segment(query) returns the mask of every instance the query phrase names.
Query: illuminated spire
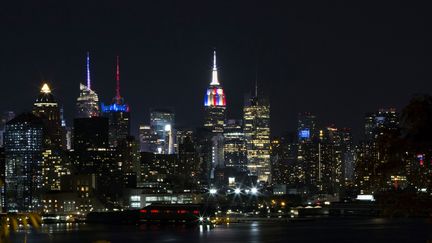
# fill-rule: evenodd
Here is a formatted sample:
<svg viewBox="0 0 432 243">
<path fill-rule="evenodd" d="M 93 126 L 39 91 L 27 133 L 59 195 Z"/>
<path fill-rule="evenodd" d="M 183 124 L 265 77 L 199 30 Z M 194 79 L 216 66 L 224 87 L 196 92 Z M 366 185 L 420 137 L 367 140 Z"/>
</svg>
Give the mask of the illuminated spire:
<svg viewBox="0 0 432 243">
<path fill-rule="evenodd" d="M 218 80 L 217 68 L 216 63 L 216 52 L 214 49 L 213 63 L 212 76 L 212 80 L 210 84 L 211 85 L 220 85 L 219 81 Z"/>
<path fill-rule="evenodd" d="M 89 52 L 87 52 L 86 65 L 87 81 L 87 86 L 88 90 L 91 90 L 91 86 L 90 73 L 90 61 Z"/>
<path fill-rule="evenodd" d="M 120 77 L 119 60 L 119 56 L 117 56 L 116 71 L 116 99 L 120 99 L 121 98 L 120 91 Z"/>
<path fill-rule="evenodd" d="M 46 94 L 51 93 L 51 91 L 47 83 L 44 83 L 41 89 L 41 93 L 45 93 Z"/>
</svg>

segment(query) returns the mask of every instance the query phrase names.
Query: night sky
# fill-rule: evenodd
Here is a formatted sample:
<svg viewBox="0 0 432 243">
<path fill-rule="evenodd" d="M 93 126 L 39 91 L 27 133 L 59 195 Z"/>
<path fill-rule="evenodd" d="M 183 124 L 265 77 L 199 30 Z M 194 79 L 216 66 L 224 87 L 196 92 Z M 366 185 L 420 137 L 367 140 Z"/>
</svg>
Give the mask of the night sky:
<svg viewBox="0 0 432 243">
<path fill-rule="evenodd" d="M 212 50 L 216 48 L 218 57 L 219 77 L 227 95 L 228 117 L 241 118 L 244 93 L 252 91 L 257 75 L 260 90 L 271 98 L 272 135 L 295 129 L 297 112 L 310 111 L 317 115 L 322 125 L 335 124 L 339 127 L 352 127 L 357 138 L 362 131 L 364 113 L 383 107 L 402 108 L 416 92 L 428 93 L 432 90 L 431 19 L 428 6 L 412 5 L 411 1 L 390 1 L 381 5 L 375 1 L 370 5 L 351 5 L 326 1 L 279 1 L 280 3 L 245 1 L 140 1 L 133 3 L 118 0 L 95 3 L 71 1 L 31 1 L 23 6 L 12 6 L 14 1 L 3 2 L 0 8 L 0 77 L 2 86 L 0 110 L 30 111 L 43 80 L 48 80 L 58 101 L 64 106 L 68 123 L 72 121 L 80 82 L 85 82 L 85 53 L 90 50 L 91 60 L 92 85 L 102 102 L 110 102 L 115 93 L 115 56 L 119 54 L 121 65 L 121 92 L 131 107 L 133 131 L 136 135 L 139 123 L 148 122 L 150 107 L 171 107 L 175 109 L 178 126 L 194 127 L 202 124 L 204 92 L 210 81 Z"/>
</svg>

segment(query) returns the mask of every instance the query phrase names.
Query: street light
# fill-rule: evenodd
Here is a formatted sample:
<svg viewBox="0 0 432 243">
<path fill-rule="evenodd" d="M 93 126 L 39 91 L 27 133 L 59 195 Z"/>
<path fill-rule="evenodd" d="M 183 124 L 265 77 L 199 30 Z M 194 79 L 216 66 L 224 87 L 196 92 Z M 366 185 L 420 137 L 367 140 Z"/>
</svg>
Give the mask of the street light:
<svg viewBox="0 0 432 243">
<path fill-rule="evenodd" d="M 212 187 L 209 191 L 209 193 L 213 195 L 217 193 L 217 189 L 213 188 Z"/>
<path fill-rule="evenodd" d="M 237 188 L 234 190 L 235 194 L 240 194 L 241 192 L 240 188 Z"/>
<path fill-rule="evenodd" d="M 255 195 L 256 193 L 257 195 L 258 189 L 256 187 L 252 187 L 254 188 L 251 188 L 251 193 Z"/>
</svg>

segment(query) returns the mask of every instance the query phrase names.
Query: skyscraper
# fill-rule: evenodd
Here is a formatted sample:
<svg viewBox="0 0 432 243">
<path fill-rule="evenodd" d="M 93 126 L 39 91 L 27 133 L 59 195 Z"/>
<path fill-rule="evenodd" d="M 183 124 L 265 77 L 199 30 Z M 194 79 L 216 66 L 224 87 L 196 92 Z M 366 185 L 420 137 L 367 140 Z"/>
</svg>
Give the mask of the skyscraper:
<svg viewBox="0 0 432 243">
<path fill-rule="evenodd" d="M 15 117 L 15 113 L 12 111 L 7 111 L 3 113 L 0 122 L 0 147 L 3 147 L 4 143 L 4 138 L 5 126 L 7 122 L 11 120 Z"/>
<path fill-rule="evenodd" d="M 217 168 L 222 168 L 225 166 L 224 159 L 224 154 L 223 150 L 224 146 L 224 142 L 223 135 L 225 122 L 226 100 L 225 94 L 223 89 L 218 79 L 218 73 L 216 63 L 216 51 L 214 51 L 213 56 L 213 60 L 212 79 L 210 85 L 207 90 L 205 95 L 204 104 L 205 113 L 204 120 L 204 127 L 208 129 L 210 132 L 211 149 L 205 149 L 212 154 L 210 156 L 206 156 L 206 158 L 211 158 L 210 165 L 211 163 L 210 179 L 214 179 L 214 170 Z"/>
<path fill-rule="evenodd" d="M 141 124 L 139 128 L 140 152 L 151 152 L 155 151 L 156 137 L 153 133 L 151 128 L 150 125 Z"/>
<path fill-rule="evenodd" d="M 88 118 L 92 117 L 99 116 L 99 100 L 98 96 L 95 91 L 94 92 L 91 88 L 90 69 L 90 59 L 88 51 L 87 54 L 86 65 L 87 85 L 81 84 L 80 82 L 80 93 L 76 103 L 77 109 L 77 113 L 76 118 Z"/>
<path fill-rule="evenodd" d="M 69 173 L 67 169 L 64 165 L 64 161 L 62 150 L 65 149 L 65 139 L 66 132 L 64 127 L 62 127 L 61 113 L 58 104 L 53 95 L 49 86 L 45 83 L 41 88 L 40 93 L 33 106 L 33 114 L 40 118 L 43 122 L 44 136 L 42 163 L 41 167 L 43 179 L 43 188 L 46 190 L 60 190 L 60 182 L 61 176 Z"/>
<path fill-rule="evenodd" d="M 268 99 L 260 95 L 259 96 L 257 91 L 253 97 L 247 101 L 244 107 L 244 133 L 246 138 L 247 154 L 249 173 L 254 176 L 257 176 L 258 180 L 262 182 L 271 182 L 270 145 L 271 147 L 270 134 L 270 104 Z"/>
<path fill-rule="evenodd" d="M 227 167 L 232 167 L 238 170 L 243 172 L 247 171 L 247 157 L 246 142 L 243 130 L 242 120 L 228 119 L 226 123 L 224 130 L 224 149 L 225 163 Z"/>
<path fill-rule="evenodd" d="M 320 159 L 319 155 L 320 151 L 319 136 L 319 131 L 316 124 L 316 116 L 308 112 L 298 113 L 298 124 L 297 128 L 298 140 L 298 162 L 301 169 L 301 175 L 299 175 L 299 181 L 303 182 L 307 189 L 312 193 L 318 192 L 319 187 L 320 173 L 319 175 Z"/>
<path fill-rule="evenodd" d="M 41 89 L 38 97 L 34 103 L 32 113 L 42 119 L 44 126 L 45 144 L 51 146 L 59 147 L 63 147 L 63 134 L 61 123 L 60 109 L 57 102 L 54 97 L 48 84 L 44 83 Z"/>
<path fill-rule="evenodd" d="M 204 126 L 210 129 L 214 133 L 223 133 L 224 125 L 225 121 L 226 99 L 224 91 L 218 80 L 218 75 L 216 63 L 216 51 L 214 51 L 213 62 L 212 76 L 212 80 L 209 87 L 206 92 L 204 102 L 205 111 Z"/>
<path fill-rule="evenodd" d="M 152 109 L 150 116 L 150 126 L 153 136 L 149 138 L 154 139 L 154 149 L 153 153 L 162 154 L 174 154 L 175 152 L 176 135 L 175 128 L 175 116 L 174 112 L 168 109 Z"/>
<path fill-rule="evenodd" d="M 130 117 L 129 106 L 124 102 L 124 98 L 120 94 L 120 75 L 119 62 L 119 58 L 117 55 L 116 72 L 116 95 L 113 99 L 111 105 L 106 105 L 102 104 L 102 110 L 103 116 L 108 118 L 109 122 L 109 141 L 110 145 L 116 147 L 119 141 L 127 138 L 130 134 Z"/>
<path fill-rule="evenodd" d="M 5 139 L 6 173 L 5 177 L 6 185 L 6 200 L 7 210 L 12 212 L 21 211 L 31 211 L 39 209 L 41 205 L 39 194 L 42 188 L 42 172 L 41 167 L 42 163 L 43 139 L 43 124 L 40 118 L 30 113 L 23 113 L 10 121 L 6 124 Z"/>
</svg>

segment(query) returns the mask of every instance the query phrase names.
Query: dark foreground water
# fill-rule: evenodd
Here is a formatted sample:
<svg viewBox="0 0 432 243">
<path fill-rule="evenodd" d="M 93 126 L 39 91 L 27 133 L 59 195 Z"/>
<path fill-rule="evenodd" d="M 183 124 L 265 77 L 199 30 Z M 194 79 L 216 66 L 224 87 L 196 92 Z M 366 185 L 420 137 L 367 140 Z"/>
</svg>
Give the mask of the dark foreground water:
<svg viewBox="0 0 432 243">
<path fill-rule="evenodd" d="M 233 242 L 364 242 L 432 242 L 432 225 L 430 220 L 422 219 L 364 219 L 328 218 L 309 221 L 274 223 L 257 222 L 238 224 L 222 225 L 210 230 L 205 227 L 195 227 L 189 228 L 178 226 L 159 227 L 98 225 L 82 224 L 61 224 L 45 225 L 37 232 L 26 232 L 22 231 L 11 235 L 10 242 L 60 242 L 64 243 L 73 242 L 83 243 L 88 242 L 103 241 L 128 243 L 137 242 L 220 242 L 224 243 Z"/>
</svg>

